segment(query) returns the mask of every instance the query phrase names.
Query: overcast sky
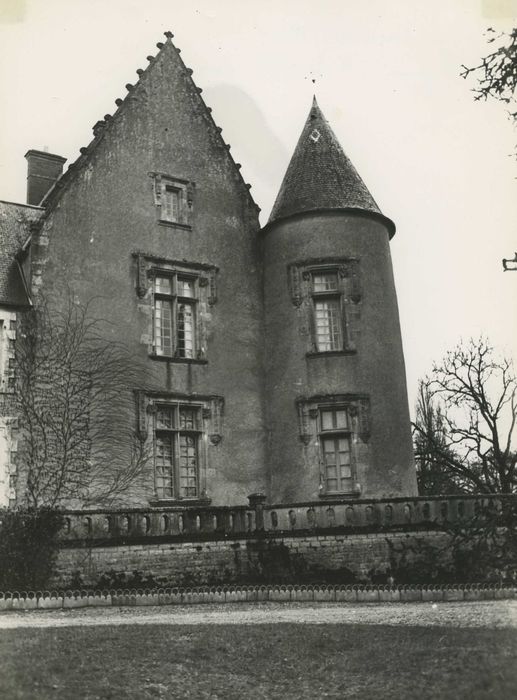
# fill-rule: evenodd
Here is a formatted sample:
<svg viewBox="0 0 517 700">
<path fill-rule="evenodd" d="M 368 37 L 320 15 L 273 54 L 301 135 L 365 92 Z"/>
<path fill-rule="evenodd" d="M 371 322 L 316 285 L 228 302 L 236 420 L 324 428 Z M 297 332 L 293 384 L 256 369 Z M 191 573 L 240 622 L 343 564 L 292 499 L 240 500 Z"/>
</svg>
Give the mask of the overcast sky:
<svg viewBox="0 0 517 700">
<path fill-rule="evenodd" d="M 186 65 L 194 69 L 194 77 L 249 183 L 265 223 L 315 93 L 326 117 L 384 213 L 395 221 L 398 230 L 392 244 L 411 405 L 418 381 L 444 353 L 461 339 L 485 333 L 504 353 L 517 358 L 517 273 L 502 272 L 501 260 L 517 251 L 517 161 L 510 157 L 517 135 L 501 104 L 474 102 L 471 90 L 475 82 L 460 78 L 461 64 L 475 65 L 488 49 L 484 33 L 489 25 L 502 30 L 515 25 L 517 4 L 514 0 L 318 0 L 188 0 L 0 0 L 0 95 L 0 199 L 25 202 L 25 151 L 44 148 L 75 161 L 80 147 L 90 142 L 93 123 L 115 110 L 114 99 L 126 95 L 125 83 L 137 81 L 136 68 L 147 66 L 146 56 L 155 53 L 166 29 L 172 31 Z"/>
</svg>

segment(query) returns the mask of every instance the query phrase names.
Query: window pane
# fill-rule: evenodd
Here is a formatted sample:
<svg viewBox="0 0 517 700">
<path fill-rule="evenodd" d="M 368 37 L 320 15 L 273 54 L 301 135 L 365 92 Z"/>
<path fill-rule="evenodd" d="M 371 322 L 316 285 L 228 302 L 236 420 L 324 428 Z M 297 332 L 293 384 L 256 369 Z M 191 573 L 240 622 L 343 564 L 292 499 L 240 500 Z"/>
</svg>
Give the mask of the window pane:
<svg viewBox="0 0 517 700">
<path fill-rule="evenodd" d="M 180 444 L 179 470 L 180 486 L 180 495 L 183 497 L 193 497 L 197 496 L 197 467 L 198 457 L 197 438 L 191 435 L 180 434 L 179 438 Z"/>
<path fill-rule="evenodd" d="M 325 409 L 321 411 L 321 418 L 322 430 L 342 430 L 348 428 L 347 412 L 343 409 Z"/>
<path fill-rule="evenodd" d="M 174 418 L 174 414 L 175 410 L 174 407 L 164 406 L 158 406 L 156 414 L 156 426 L 158 430 L 163 429 L 172 429 L 175 423 Z"/>
<path fill-rule="evenodd" d="M 197 428 L 197 423 L 196 419 L 197 415 L 197 409 L 182 406 L 180 409 L 180 429 L 191 429 L 193 430 Z"/>
<path fill-rule="evenodd" d="M 325 469 L 325 479 L 327 491 L 350 491 L 352 487 L 352 472 L 350 452 L 350 438 L 338 436 L 334 438 L 327 437 L 322 439 L 323 454 Z"/>
<path fill-rule="evenodd" d="M 195 297 L 195 280 L 190 278 L 178 278 L 177 282 L 178 296 L 193 298 Z"/>
<path fill-rule="evenodd" d="M 155 327 L 155 350 L 158 355 L 172 355 L 172 302 L 167 300 L 155 299 L 154 319 Z"/>
<path fill-rule="evenodd" d="M 322 411 L 321 415 L 322 425 L 322 430 L 331 430 L 335 427 L 334 420 L 334 411 Z"/>
<path fill-rule="evenodd" d="M 173 459 L 173 435 L 163 436 L 157 434 L 156 439 L 155 448 L 156 452 L 155 457 L 155 464 L 156 470 L 155 474 L 157 495 L 161 498 L 169 498 L 174 496 Z"/>
<path fill-rule="evenodd" d="M 166 186 L 162 199 L 162 210 L 161 214 L 162 218 L 168 221 L 179 221 L 179 211 L 180 191 L 175 188 Z"/>
<path fill-rule="evenodd" d="M 155 279 L 155 293 L 171 295 L 172 293 L 172 277 L 158 276 Z"/>
<path fill-rule="evenodd" d="M 323 441 L 323 449 L 326 463 L 330 463 L 335 464 L 336 462 L 336 455 L 335 440 L 332 438 L 324 438 Z"/>
<path fill-rule="evenodd" d="M 341 331 L 340 304 L 338 299 L 323 300 L 315 301 L 316 344 L 318 351 L 326 351 L 341 349 Z"/>
<path fill-rule="evenodd" d="M 337 479 L 327 479 L 326 481 L 327 487 L 326 489 L 328 493 L 329 492 L 337 491 L 338 489 L 338 483 Z"/>
<path fill-rule="evenodd" d="M 327 272 L 329 273 L 318 273 L 313 275 L 313 291 L 317 292 L 336 291 L 338 288 L 338 284 L 337 273 Z"/>
<path fill-rule="evenodd" d="M 341 409 L 340 409 L 335 412 L 336 420 L 336 428 L 339 429 L 348 428 L 347 414 L 345 410 Z"/>
<path fill-rule="evenodd" d="M 157 468 L 163 470 L 173 465 L 173 436 L 156 435 L 156 464 Z"/>
<path fill-rule="evenodd" d="M 338 441 L 338 447 L 340 454 L 349 454 L 350 448 L 350 446 L 348 438 L 340 438 Z"/>
<path fill-rule="evenodd" d="M 195 333 L 194 322 L 194 305 L 190 303 L 178 303 L 177 326 L 177 340 L 178 356 L 188 358 L 194 358 Z"/>
<path fill-rule="evenodd" d="M 337 468 L 335 465 L 331 465 L 327 464 L 326 471 L 327 478 L 336 478 L 337 476 Z"/>
</svg>

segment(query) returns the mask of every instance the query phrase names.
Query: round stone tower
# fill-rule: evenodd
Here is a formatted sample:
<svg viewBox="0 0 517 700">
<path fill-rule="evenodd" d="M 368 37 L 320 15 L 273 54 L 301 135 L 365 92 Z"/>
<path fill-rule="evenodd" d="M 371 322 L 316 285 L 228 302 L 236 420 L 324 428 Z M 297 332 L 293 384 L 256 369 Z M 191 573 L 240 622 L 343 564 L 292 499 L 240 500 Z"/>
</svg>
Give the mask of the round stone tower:
<svg viewBox="0 0 517 700">
<path fill-rule="evenodd" d="M 389 243 L 396 230 L 392 221 L 384 216 L 342 148 L 315 100 L 293 155 L 268 222 L 263 230 L 264 264 L 266 396 L 269 430 L 269 497 L 272 502 L 300 501 L 321 498 L 404 496 L 417 494 L 401 336 Z"/>
</svg>

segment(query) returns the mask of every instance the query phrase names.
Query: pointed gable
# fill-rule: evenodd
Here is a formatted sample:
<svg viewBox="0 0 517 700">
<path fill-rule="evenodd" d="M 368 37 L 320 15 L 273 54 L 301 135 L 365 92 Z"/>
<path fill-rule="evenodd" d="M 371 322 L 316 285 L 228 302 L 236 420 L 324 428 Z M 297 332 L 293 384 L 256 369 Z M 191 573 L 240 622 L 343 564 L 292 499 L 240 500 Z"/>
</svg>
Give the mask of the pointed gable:
<svg viewBox="0 0 517 700">
<path fill-rule="evenodd" d="M 42 200 L 41 204 L 46 210 L 42 217 L 45 219 L 59 201 L 64 191 L 89 164 L 99 145 L 114 128 L 127 111 L 131 109 L 131 104 L 136 104 L 138 109 L 147 102 L 147 90 L 146 85 L 152 78 L 153 72 L 159 73 L 161 79 L 169 81 L 178 76 L 189 85 L 189 89 L 195 97 L 197 115 L 202 117 L 207 123 L 211 137 L 218 147 L 225 151 L 236 180 L 251 207 L 259 212 L 260 208 L 255 202 L 250 192 L 251 185 L 245 182 L 240 170 L 241 165 L 235 162 L 230 152 L 231 145 L 225 143 L 221 134 L 222 130 L 215 122 L 212 116 L 212 109 L 205 104 L 201 94 L 204 90 L 196 85 L 192 77 L 193 71 L 185 65 L 180 55 L 181 51 L 172 41 L 174 35 L 169 31 L 165 31 L 166 41 L 157 43 L 158 52 L 156 56 L 149 55 L 147 59 L 149 63 L 146 69 L 137 69 L 138 80 L 134 84 L 126 83 L 127 94 L 124 99 L 119 98 L 114 101 L 118 108 L 113 115 L 107 114 L 93 126 L 93 139 L 88 145 L 80 149 L 80 155 L 68 168 Z"/>
<path fill-rule="evenodd" d="M 335 135 L 314 98 L 312 106 L 284 178 L 270 216 L 268 224 L 280 219 L 304 212 L 333 209 L 359 210 L 382 216 L 379 208 L 354 166 L 344 152 Z"/>
</svg>

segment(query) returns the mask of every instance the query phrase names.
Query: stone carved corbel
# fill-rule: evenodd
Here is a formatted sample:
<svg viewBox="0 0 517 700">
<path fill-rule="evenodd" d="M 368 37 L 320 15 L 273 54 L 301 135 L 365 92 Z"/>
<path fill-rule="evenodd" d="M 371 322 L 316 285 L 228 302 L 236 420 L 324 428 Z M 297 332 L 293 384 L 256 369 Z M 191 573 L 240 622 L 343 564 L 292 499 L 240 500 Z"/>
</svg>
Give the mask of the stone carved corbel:
<svg viewBox="0 0 517 700">
<path fill-rule="evenodd" d="M 290 265 L 288 277 L 291 300 L 294 306 L 299 307 L 302 303 L 303 297 L 300 270 L 299 265 Z"/>
<path fill-rule="evenodd" d="M 359 261 L 357 260 L 349 260 L 346 265 L 347 270 L 346 279 L 346 293 L 345 295 L 352 303 L 357 304 L 361 301 L 362 295 Z"/>
<path fill-rule="evenodd" d="M 137 293 L 140 298 L 144 297 L 147 291 L 148 287 L 148 266 L 145 257 L 139 254 L 137 257 Z"/>
<path fill-rule="evenodd" d="M 154 173 L 150 173 L 150 175 L 153 179 L 153 188 L 154 202 L 156 206 L 161 206 L 162 186 L 162 180 L 161 175 Z"/>
<path fill-rule="evenodd" d="M 310 413 L 307 402 L 303 399 L 299 399 L 297 402 L 297 406 L 299 429 L 299 436 L 304 445 L 308 445 L 312 437 L 310 422 Z"/>
<path fill-rule="evenodd" d="M 205 419 L 205 410 L 210 414 L 206 417 L 210 422 L 209 441 L 214 445 L 218 445 L 222 441 L 224 402 L 224 398 L 219 396 L 213 396 L 210 400 L 210 407 L 203 410 L 203 416 Z"/>
<path fill-rule="evenodd" d="M 190 182 L 187 185 L 186 190 L 186 194 L 187 204 L 190 210 L 192 208 L 194 200 L 195 188 L 195 187 L 194 183 Z"/>
<path fill-rule="evenodd" d="M 371 433 L 370 424 L 370 403 L 368 398 L 361 398 L 356 400 L 353 404 L 349 405 L 348 410 L 350 416 L 355 422 L 357 427 L 356 432 L 360 439 L 364 442 L 368 442 Z"/>
<path fill-rule="evenodd" d="M 368 398 L 362 398 L 357 402 L 358 410 L 358 432 L 359 436 L 363 442 L 368 442 L 371 434 L 370 415 L 370 403 Z"/>
<path fill-rule="evenodd" d="M 210 306 L 214 305 L 217 301 L 216 275 L 216 269 L 211 269 L 208 273 L 208 287 L 209 285 L 208 303 Z"/>
</svg>

